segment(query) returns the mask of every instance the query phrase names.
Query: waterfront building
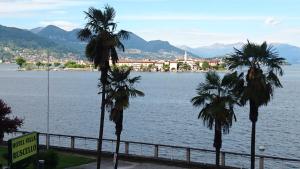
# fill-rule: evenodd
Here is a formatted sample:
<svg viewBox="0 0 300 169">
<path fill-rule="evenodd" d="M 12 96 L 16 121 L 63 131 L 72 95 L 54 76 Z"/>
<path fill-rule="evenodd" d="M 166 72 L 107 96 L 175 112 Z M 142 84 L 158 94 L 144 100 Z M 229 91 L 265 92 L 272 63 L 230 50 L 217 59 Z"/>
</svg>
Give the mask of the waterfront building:
<svg viewBox="0 0 300 169">
<path fill-rule="evenodd" d="M 158 72 L 159 71 L 164 71 L 163 68 L 163 66 L 165 62 L 163 61 L 157 61 L 159 62 L 155 62 L 155 64 L 154 64 Z"/>
<path fill-rule="evenodd" d="M 219 64 L 219 60 L 209 60 L 208 62 L 210 66 L 218 66 Z"/>
<path fill-rule="evenodd" d="M 178 65 L 177 61 L 170 61 L 169 63 L 170 67 L 170 71 L 177 72 L 177 65 Z"/>
<path fill-rule="evenodd" d="M 139 71 L 143 68 L 147 68 L 151 67 L 151 69 L 154 69 L 155 63 L 155 61 L 145 60 L 131 60 L 127 59 L 125 60 L 120 60 L 115 64 L 118 66 L 125 66 L 132 67 L 134 71 Z"/>
</svg>

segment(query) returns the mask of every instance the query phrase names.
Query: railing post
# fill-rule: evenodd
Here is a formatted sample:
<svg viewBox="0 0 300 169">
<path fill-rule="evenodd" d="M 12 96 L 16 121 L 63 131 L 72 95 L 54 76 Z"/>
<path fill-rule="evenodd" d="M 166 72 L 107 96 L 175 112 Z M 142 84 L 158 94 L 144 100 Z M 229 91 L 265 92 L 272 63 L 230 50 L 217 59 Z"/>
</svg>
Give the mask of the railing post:
<svg viewBox="0 0 300 169">
<path fill-rule="evenodd" d="M 154 156 L 154 157 L 158 158 L 159 152 L 159 146 L 157 145 L 155 145 Z"/>
<path fill-rule="evenodd" d="M 189 164 L 190 162 L 190 158 L 191 160 L 190 156 L 191 158 L 190 148 L 186 148 L 186 160 Z"/>
<path fill-rule="evenodd" d="M 44 169 L 45 165 L 45 161 L 43 160 L 38 160 L 38 169 Z"/>
<path fill-rule="evenodd" d="M 125 142 L 125 154 L 127 154 L 128 156 L 129 152 L 129 142 Z"/>
<path fill-rule="evenodd" d="M 75 147 L 75 137 L 73 136 L 71 136 L 71 149 L 74 149 Z"/>
<path fill-rule="evenodd" d="M 220 156 L 221 166 L 225 166 L 225 152 L 221 152 L 221 158 Z"/>
<path fill-rule="evenodd" d="M 50 135 L 48 134 L 46 134 L 46 144 L 47 150 L 50 146 Z"/>
<path fill-rule="evenodd" d="M 264 169 L 264 157 L 260 157 L 259 160 L 259 169 Z"/>
</svg>

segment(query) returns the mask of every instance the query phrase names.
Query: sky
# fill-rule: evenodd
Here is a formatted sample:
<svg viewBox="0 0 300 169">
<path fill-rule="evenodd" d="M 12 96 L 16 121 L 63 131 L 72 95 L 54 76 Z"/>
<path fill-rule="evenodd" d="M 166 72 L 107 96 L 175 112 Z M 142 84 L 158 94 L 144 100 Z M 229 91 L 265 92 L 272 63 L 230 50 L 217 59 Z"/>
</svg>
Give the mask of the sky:
<svg viewBox="0 0 300 169">
<path fill-rule="evenodd" d="M 288 43 L 293 45 L 300 46 L 300 0 L 0 0 L 0 25 L 29 29 L 37 27 L 43 27 L 50 24 L 58 26 L 66 30 L 70 30 L 84 27 L 86 21 L 84 11 L 87 11 L 89 7 L 94 7 L 102 10 L 107 4 L 115 8 L 116 12 L 116 16 L 115 20 L 118 24 L 118 29 L 122 29 L 130 31 L 140 36 L 146 40 L 163 40 L 168 41 L 172 44 L 178 46 L 186 45 L 192 47 L 206 46 L 217 43 L 222 43 L 227 44 L 247 41 L 247 39 L 259 43 L 263 41 L 281 43 Z"/>
</svg>

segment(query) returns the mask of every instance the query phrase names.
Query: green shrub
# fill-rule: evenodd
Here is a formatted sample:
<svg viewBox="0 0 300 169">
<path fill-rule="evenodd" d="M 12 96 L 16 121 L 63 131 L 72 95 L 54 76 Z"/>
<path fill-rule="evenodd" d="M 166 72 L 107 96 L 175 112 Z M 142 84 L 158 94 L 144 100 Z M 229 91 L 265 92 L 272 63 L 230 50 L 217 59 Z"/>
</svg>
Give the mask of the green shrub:
<svg viewBox="0 0 300 169">
<path fill-rule="evenodd" d="M 36 160 L 34 161 L 40 160 L 44 160 L 45 162 L 45 169 L 55 169 L 57 167 L 58 163 L 58 155 L 55 151 L 51 150 L 47 150 L 49 151 L 40 152 Z M 34 163 L 34 167 L 36 168 L 35 161 Z"/>
<path fill-rule="evenodd" d="M 29 158 L 22 160 L 16 163 L 12 166 L 12 169 L 26 169 L 32 162 L 32 158 Z M 4 153 L 3 156 L 3 158 L 7 160 L 8 162 L 9 157 L 8 153 Z"/>
</svg>

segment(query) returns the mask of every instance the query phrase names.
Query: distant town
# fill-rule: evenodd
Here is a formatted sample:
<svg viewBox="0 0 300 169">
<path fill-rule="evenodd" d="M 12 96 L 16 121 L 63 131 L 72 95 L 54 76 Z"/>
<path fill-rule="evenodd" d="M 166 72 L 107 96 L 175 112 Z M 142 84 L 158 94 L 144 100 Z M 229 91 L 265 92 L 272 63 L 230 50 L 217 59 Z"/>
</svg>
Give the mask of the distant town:
<svg viewBox="0 0 300 169">
<path fill-rule="evenodd" d="M 143 59 L 121 58 L 118 61 L 115 66 L 120 67 L 128 67 L 135 71 L 148 72 L 198 72 L 210 70 L 216 70 L 223 71 L 227 69 L 224 63 L 221 58 L 213 58 L 215 59 L 207 58 L 193 58 L 188 56 L 186 51 L 183 56 L 179 56 L 178 59 L 170 60 L 159 60 Z M 14 62 L 10 62 L 6 61 L 6 62 L 0 59 L 0 63 L 5 63 L 7 64 L 12 63 L 16 63 L 19 67 L 20 70 L 44 70 L 48 68 L 48 66 L 52 70 L 78 70 L 93 71 L 94 69 L 93 65 L 91 62 L 84 60 L 80 60 L 71 58 L 65 59 L 58 59 L 50 56 L 49 66 L 47 60 L 36 61 L 36 59 L 30 59 L 26 60 L 26 59 L 22 57 L 17 57 Z"/>
</svg>

